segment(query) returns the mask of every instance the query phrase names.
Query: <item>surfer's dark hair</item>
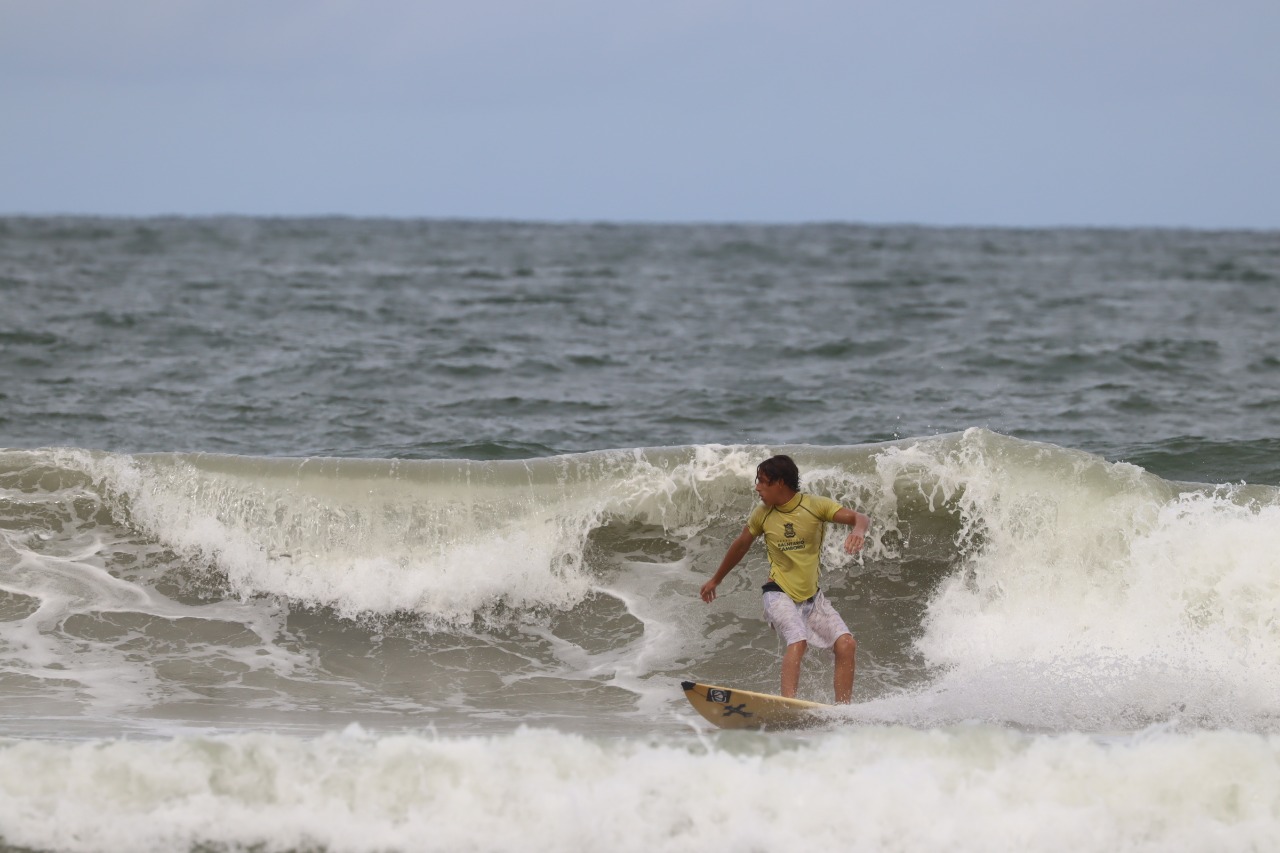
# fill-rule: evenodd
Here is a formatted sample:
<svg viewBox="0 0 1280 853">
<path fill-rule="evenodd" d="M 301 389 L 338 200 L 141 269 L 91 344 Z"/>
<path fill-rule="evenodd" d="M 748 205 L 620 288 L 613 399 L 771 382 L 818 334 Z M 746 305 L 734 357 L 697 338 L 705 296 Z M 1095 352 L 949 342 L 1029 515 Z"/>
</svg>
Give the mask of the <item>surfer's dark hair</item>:
<svg viewBox="0 0 1280 853">
<path fill-rule="evenodd" d="M 781 481 L 793 491 L 799 491 L 799 471 L 797 465 L 788 455 L 776 455 L 759 464 L 757 468 L 757 476 L 772 482 Z"/>
</svg>

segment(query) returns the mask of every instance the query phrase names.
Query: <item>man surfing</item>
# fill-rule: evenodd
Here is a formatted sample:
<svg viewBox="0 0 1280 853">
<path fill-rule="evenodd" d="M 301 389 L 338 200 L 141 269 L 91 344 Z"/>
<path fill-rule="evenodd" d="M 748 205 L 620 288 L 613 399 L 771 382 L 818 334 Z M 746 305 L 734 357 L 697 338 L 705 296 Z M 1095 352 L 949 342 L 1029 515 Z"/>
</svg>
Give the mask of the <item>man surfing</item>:
<svg viewBox="0 0 1280 853">
<path fill-rule="evenodd" d="M 781 674 L 781 696 L 794 698 L 799 682 L 802 659 L 810 644 L 834 650 L 834 689 L 836 703 L 850 703 L 855 672 L 856 640 L 818 586 L 821 545 L 827 521 L 853 527 L 843 543 L 847 554 L 862 549 L 871 518 L 831 499 L 800 492 L 798 467 L 789 456 L 777 455 L 759 464 L 754 487 L 763 504 L 753 510 L 742 532 L 734 539 L 714 576 L 700 588 L 701 599 L 709 603 L 715 600 L 717 587 L 748 552 L 755 540 L 763 533 L 770 565 L 769 581 L 762 586 L 765 618 L 785 643 Z"/>
</svg>

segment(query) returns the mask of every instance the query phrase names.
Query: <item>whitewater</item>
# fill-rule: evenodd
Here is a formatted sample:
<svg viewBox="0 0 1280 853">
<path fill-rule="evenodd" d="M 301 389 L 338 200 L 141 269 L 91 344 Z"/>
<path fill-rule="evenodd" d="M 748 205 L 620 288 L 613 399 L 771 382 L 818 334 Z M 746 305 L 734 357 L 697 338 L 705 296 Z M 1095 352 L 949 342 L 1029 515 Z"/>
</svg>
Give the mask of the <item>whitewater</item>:
<svg viewBox="0 0 1280 853">
<path fill-rule="evenodd" d="M 1 457 L 6 509 L 25 508 L 22 532 L 5 531 L 5 680 L 24 697 L 4 725 L 47 741 L 7 740 L 1 753 L 11 843 L 100 850 L 105 836 L 85 826 L 111 826 L 121 846 L 213 843 L 294 848 L 506 849 L 528 833 L 522 813 L 549 829 L 533 842 L 552 850 L 585 836 L 620 847 L 693 849 L 715 839 L 783 840 L 805 824 L 788 825 L 772 787 L 832 814 L 853 790 L 859 803 L 902 800 L 870 826 L 825 825 L 825 840 L 903 850 L 931 842 L 912 816 L 943 800 L 950 820 L 979 821 L 971 849 L 1030 841 L 1000 815 L 1048 796 L 1063 831 L 1037 826 L 1058 849 L 1153 832 L 1150 815 L 1173 782 L 1157 765 L 1228 750 L 1214 783 L 1187 769 L 1201 825 L 1182 827 L 1191 850 L 1215 838 L 1273 838 L 1250 823 L 1276 803 L 1273 755 L 1280 695 L 1280 636 L 1272 603 L 1280 593 L 1280 504 L 1274 487 L 1202 488 L 1167 482 L 1126 464 L 974 430 L 938 438 L 850 448 L 693 447 L 596 453 L 512 462 L 327 460 L 11 451 Z M 827 593 L 864 634 L 857 701 L 826 731 L 810 736 L 708 734 L 674 688 L 682 675 L 772 690 L 776 653 L 751 590 L 765 571 L 742 571 L 730 604 L 708 613 L 695 594 L 728 531 L 746 510 L 753 461 L 777 449 L 793 453 L 807 472 L 806 487 L 863 507 L 877 520 L 865 555 L 850 558 L 828 543 Z M 554 817 L 568 803 L 597 817 L 617 812 L 621 786 L 655 806 L 635 827 L 616 814 L 605 833 Z M 1108 813 L 1111 837 L 1066 831 L 1092 809 Z M 820 660 L 806 671 L 805 690 L 829 701 Z M 1146 777 L 1146 805 L 1110 802 Z M 1265 787 L 1240 788 L 1236 773 L 1263 774 Z M 479 819 L 439 834 L 460 809 Z M 887 631 L 866 627 L 889 617 L 907 621 Z M 689 816 L 709 807 L 719 820 Z"/>
<path fill-rule="evenodd" d="M 5 220 L 0 448 L 0 850 L 23 851 L 695 850 L 714 846 L 872 850 L 1263 850 L 1280 844 L 1280 479 L 1273 416 L 1280 403 L 1280 364 L 1272 354 L 1280 265 L 1273 235 L 1142 232 L 1011 232 L 850 227 L 620 226 L 254 220 Z M 780 649 L 759 608 L 765 556 L 753 551 L 707 606 L 696 595 L 752 509 L 755 464 L 778 451 L 797 459 L 804 486 L 872 516 L 866 548 L 849 556 L 828 536 L 821 586 L 860 640 L 855 701 L 812 732 L 719 732 L 689 709 L 678 684 L 687 678 L 776 692 Z M 758 306 L 786 279 L 827 309 L 853 293 L 878 317 L 850 331 L 840 311 Z M 830 702 L 830 659 L 808 655 L 800 695 Z"/>
</svg>

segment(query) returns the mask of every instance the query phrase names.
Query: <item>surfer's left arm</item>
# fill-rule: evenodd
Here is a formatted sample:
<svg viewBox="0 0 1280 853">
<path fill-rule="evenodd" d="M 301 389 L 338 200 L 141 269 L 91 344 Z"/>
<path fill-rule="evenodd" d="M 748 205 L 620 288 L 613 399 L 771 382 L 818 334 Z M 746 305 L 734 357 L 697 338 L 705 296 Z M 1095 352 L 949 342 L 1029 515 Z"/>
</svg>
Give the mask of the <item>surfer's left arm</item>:
<svg viewBox="0 0 1280 853">
<path fill-rule="evenodd" d="M 844 547 L 846 552 L 851 554 L 861 549 L 865 542 L 866 533 L 870 525 L 870 518 L 866 514 L 847 508 L 842 508 L 835 513 L 832 520 L 837 523 L 853 526 L 853 530 L 846 537 Z"/>
</svg>

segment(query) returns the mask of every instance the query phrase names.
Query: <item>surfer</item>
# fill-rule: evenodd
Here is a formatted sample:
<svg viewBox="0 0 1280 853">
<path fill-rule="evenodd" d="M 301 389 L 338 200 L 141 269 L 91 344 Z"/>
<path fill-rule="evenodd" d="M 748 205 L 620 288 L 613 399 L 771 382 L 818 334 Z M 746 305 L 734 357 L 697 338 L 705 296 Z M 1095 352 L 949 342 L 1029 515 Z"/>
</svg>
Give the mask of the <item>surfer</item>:
<svg viewBox="0 0 1280 853">
<path fill-rule="evenodd" d="M 818 587 L 820 552 L 826 521 L 853 527 L 844 541 L 844 550 L 850 554 L 862 549 L 871 518 L 831 499 L 799 492 L 799 469 L 790 457 L 779 454 L 759 464 L 754 487 L 763 504 L 754 509 L 740 535 L 733 541 L 714 576 L 701 587 L 700 596 L 708 604 L 716 598 L 716 588 L 748 552 L 755 540 L 763 533 L 770 565 L 769 581 L 762 586 L 765 618 L 786 644 L 781 669 L 781 696 L 794 697 L 798 686 L 802 660 L 809 644 L 833 650 L 835 661 L 834 690 L 837 703 L 851 702 L 857 644 L 849 629 Z"/>
</svg>

